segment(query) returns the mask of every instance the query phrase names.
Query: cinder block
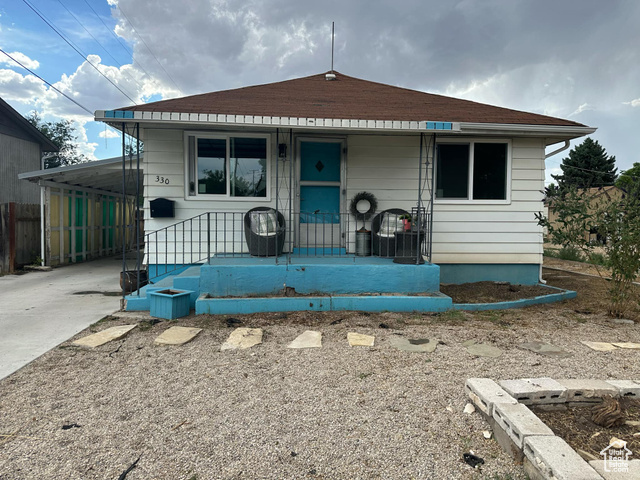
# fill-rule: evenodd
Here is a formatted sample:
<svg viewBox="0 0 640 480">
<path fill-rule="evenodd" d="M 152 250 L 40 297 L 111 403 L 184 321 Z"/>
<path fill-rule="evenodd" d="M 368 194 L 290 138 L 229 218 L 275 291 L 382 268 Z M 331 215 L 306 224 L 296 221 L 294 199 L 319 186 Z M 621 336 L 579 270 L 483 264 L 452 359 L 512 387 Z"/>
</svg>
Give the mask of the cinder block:
<svg viewBox="0 0 640 480">
<path fill-rule="evenodd" d="M 570 447 L 562 438 L 553 436 L 531 436 L 526 438 L 524 444 L 524 454 L 534 467 L 540 471 L 544 478 L 563 480 L 602 480 L 601 476 Z"/>
<path fill-rule="evenodd" d="M 566 388 L 553 379 L 544 377 L 542 378 L 507 380 L 502 380 L 500 383 L 504 390 L 521 403 L 527 405 L 557 403 L 564 403 L 566 400 Z"/>
<path fill-rule="evenodd" d="M 557 382 L 561 385 L 566 388 L 567 398 L 567 402 L 592 402 L 596 399 L 600 399 L 608 395 L 616 397 L 620 394 L 617 388 L 602 380 L 590 379 L 558 379 Z"/>
<path fill-rule="evenodd" d="M 465 390 L 477 408 L 491 418 L 493 414 L 494 403 L 505 403 L 516 404 L 518 402 L 495 382 L 487 378 L 469 378 L 465 384 Z"/>
<path fill-rule="evenodd" d="M 635 382 L 630 380 L 608 380 L 605 382 L 611 385 L 618 389 L 619 393 L 619 396 L 624 397 L 636 398 L 640 397 L 640 383 Z"/>
<path fill-rule="evenodd" d="M 514 443 L 509 435 L 493 417 L 486 419 L 493 432 L 493 437 L 495 440 L 509 456 L 511 456 L 516 463 L 522 463 L 524 456 L 522 449 L 520 448 Z"/>
<path fill-rule="evenodd" d="M 546 425 L 532 412 L 524 405 L 520 403 L 515 405 L 498 403 L 494 405 L 493 417 L 496 421 L 506 432 L 519 449 L 523 448 L 525 438 L 536 435 L 554 435 L 552 430 Z"/>
</svg>

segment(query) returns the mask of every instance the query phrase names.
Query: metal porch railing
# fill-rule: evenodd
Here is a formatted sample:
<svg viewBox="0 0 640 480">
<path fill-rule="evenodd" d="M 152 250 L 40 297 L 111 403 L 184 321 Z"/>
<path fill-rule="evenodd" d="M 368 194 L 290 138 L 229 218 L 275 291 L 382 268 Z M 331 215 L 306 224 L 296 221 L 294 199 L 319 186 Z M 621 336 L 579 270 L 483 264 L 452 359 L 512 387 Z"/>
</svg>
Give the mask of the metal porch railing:
<svg viewBox="0 0 640 480">
<path fill-rule="evenodd" d="M 144 235 L 144 264 L 154 269 L 148 272 L 149 280 L 171 273 L 186 266 L 207 263 L 216 258 L 235 258 L 255 256 L 274 257 L 276 262 L 289 263 L 292 257 L 329 257 L 373 255 L 394 258 L 400 250 L 405 251 L 411 250 L 416 258 L 419 244 L 420 257 L 431 259 L 431 248 L 429 239 L 430 217 L 424 209 L 418 210 L 413 208 L 410 220 L 397 213 L 388 213 L 385 219 L 364 222 L 347 213 L 297 212 L 290 216 L 288 211 L 279 213 L 279 222 L 264 221 L 261 233 L 252 232 L 246 212 L 207 212 Z M 399 245 L 400 239 L 410 238 L 411 246 Z M 395 232 L 411 232 L 411 235 L 397 236 Z"/>
</svg>

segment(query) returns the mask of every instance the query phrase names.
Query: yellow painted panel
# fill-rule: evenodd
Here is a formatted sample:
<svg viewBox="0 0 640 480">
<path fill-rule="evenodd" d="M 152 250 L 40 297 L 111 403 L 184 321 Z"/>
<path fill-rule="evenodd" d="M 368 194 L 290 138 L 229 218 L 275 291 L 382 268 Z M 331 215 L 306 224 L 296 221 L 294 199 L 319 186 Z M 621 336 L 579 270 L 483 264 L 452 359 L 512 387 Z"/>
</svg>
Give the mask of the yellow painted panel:
<svg viewBox="0 0 640 480">
<path fill-rule="evenodd" d="M 58 232 L 53 232 L 52 231 L 50 245 L 51 243 L 51 255 L 54 256 L 58 256 L 59 254 L 60 241 Z"/>
<path fill-rule="evenodd" d="M 60 197 L 57 195 L 50 195 L 50 210 L 49 214 L 50 216 L 50 223 L 51 227 L 57 227 L 60 225 L 59 212 L 59 207 Z"/>
<path fill-rule="evenodd" d="M 69 200 L 70 196 L 66 195 L 67 191 L 65 191 L 65 195 L 63 196 L 62 201 L 63 209 L 62 207 L 63 213 L 63 225 L 66 226 L 70 226 L 69 204 Z"/>
</svg>

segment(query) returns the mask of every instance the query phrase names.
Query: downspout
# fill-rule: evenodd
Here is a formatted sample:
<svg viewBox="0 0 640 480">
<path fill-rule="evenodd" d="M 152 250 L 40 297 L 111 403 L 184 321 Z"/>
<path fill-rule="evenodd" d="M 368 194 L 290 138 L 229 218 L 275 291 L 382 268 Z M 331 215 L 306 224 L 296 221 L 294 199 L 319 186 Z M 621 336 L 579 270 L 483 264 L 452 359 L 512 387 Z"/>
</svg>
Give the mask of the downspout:
<svg viewBox="0 0 640 480">
<path fill-rule="evenodd" d="M 563 146 L 553 151 L 548 154 L 545 154 L 545 160 L 548 158 L 569 148 L 570 144 L 570 141 L 568 140 L 563 141 L 565 142 Z"/>
<path fill-rule="evenodd" d="M 547 154 L 545 154 L 545 160 L 550 157 L 555 155 L 569 148 L 570 144 L 570 140 L 565 140 L 563 146 Z M 543 267 L 542 262 L 539 266 L 539 277 L 538 282 L 542 284 L 546 284 L 547 283 L 542 277 L 542 271 Z"/>
</svg>

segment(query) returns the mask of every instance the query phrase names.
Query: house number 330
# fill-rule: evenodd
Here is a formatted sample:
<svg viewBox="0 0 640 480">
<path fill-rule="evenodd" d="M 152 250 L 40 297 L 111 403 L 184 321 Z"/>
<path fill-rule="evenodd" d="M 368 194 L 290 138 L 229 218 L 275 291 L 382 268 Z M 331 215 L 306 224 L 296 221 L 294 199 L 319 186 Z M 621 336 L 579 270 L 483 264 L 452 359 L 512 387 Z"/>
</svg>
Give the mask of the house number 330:
<svg viewBox="0 0 640 480">
<path fill-rule="evenodd" d="M 170 183 L 168 178 L 161 176 L 156 176 L 155 182 L 168 185 Z"/>
</svg>

